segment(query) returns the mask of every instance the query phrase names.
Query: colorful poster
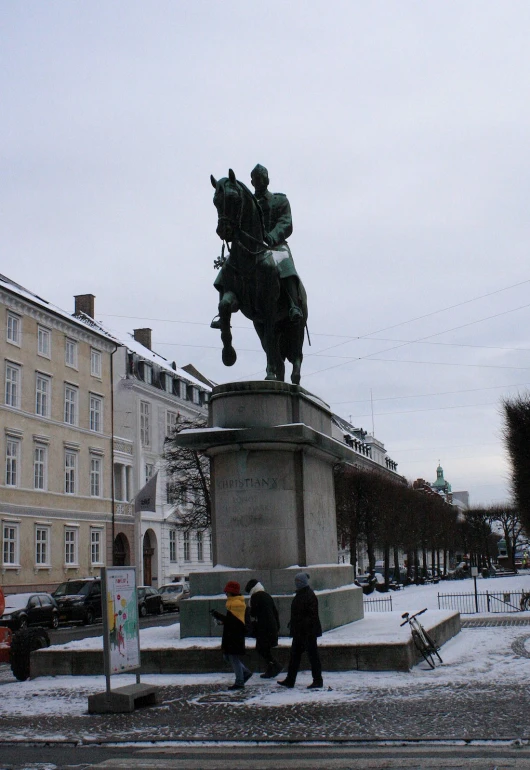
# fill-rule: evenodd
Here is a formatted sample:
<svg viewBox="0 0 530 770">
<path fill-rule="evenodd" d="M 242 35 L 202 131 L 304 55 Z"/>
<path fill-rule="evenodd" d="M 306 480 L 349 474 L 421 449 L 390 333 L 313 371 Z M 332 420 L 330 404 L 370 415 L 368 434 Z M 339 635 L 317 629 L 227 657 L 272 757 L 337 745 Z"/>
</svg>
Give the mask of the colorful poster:
<svg viewBox="0 0 530 770">
<path fill-rule="evenodd" d="M 138 623 L 138 610 L 136 584 L 136 572 L 134 568 L 116 568 L 108 567 L 106 571 L 106 596 L 108 643 L 110 668 L 109 673 L 114 674 L 140 668 L 140 653 Z"/>
</svg>

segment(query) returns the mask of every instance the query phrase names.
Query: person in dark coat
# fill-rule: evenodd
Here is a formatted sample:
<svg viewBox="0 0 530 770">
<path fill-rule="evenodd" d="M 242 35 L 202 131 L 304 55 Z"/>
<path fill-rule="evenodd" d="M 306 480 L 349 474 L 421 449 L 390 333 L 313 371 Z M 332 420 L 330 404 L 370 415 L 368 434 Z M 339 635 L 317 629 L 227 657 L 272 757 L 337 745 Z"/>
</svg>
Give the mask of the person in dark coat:
<svg viewBox="0 0 530 770">
<path fill-rule="evenodd" d="M 309 585 L 309 576 L 304 572 L 300 572 L 295 577 L 296 593 L 291 606 L 291 616 L 289 625 L 292 642 L 287 677 L 277 683 L 281 685 L 290 688 L 294 687 L 303 652 L 305 651 L 309 658 L 313 680 L 307 689 L 314 689 L 323 687 L 322 670 L 317 645 L 317 638 L 323 635 L 318 610 L 318 599 Z"/>
<path fill-rule="evenodd" d="M 211 610 L 211 615 L 224 625 L 221 646 L 225 660 L 230 663 L 235 675 L 235 683 L 227 689 L 232 690 L 243 689 L 246 682 L 253 674 L 242 662 L 241 656 L 245 654 L 245 612 L 246 608 L 245 601 L 241 593 L 240 584 L 235 581 L 229 581 L 223 590 L 227 596 L 226 607 L 227 611 L 226 616 L 215 610 Z"/>
<path fill-rule="evenodd" d="M 274 678 L 282 671 L 282 666 L 275 659 L 272 654 L 272 649 L 278 645 L 278 636 L 280 625 L 278 612 L 273 599 L 264 589 L 263 585 L 255 579 L 251 579 L 246 585 L 245 591 L 250 594 L 250 602 L 249 606 L 252 625 L 256 640 L 256 651 L 265 661 L 267 665 L 265 672 L 260 675 L 263 679 Z"/>
</svg>

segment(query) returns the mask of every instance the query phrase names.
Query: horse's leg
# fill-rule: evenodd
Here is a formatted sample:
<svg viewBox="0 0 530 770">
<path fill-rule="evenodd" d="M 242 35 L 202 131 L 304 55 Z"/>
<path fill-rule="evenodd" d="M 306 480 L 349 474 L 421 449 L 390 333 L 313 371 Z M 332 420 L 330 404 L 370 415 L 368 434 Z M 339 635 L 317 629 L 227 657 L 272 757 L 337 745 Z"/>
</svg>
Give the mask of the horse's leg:
<svg viewBox="0 0 530 770">
<path fill-rule="evenodd" d="M 262 345 L 266 353 L 267 363 L 266 380 L 278 380 L 279 339 L 276 327 L 277 309 L 280 292 L 280 281 L 277 268 L 272 257 L 269 255 L 258 261 L 256 267 L 256 296 L 258 313 L 263 324 Z"/>
<path fill-rule="evenodd" d="M 231 366 L 237 361 L 237 355 L 235 350 L 232 345 L 231 323 L 231 315 L 238 310 L 237 300 L 235 296 L 232 292 L 225 292 L 219 303 L 219 311 L 221 330 L 221 338 L 223 343 L 222 358 L 224 366 Z"/>
</svg>

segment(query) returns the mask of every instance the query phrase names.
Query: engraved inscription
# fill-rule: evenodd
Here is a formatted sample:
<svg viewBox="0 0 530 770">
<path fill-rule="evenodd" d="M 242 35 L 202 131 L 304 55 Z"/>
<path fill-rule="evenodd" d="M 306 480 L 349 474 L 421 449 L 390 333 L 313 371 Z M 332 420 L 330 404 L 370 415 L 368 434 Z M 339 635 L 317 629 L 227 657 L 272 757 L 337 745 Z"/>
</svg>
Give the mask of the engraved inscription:
<svg viewBox="0 0 530 770">
<path fill-rule="evenodd" d="M 216 489 L 222 491 L 249 489 L 257 489 L 274 490 L 283 489 L 284 485 L 284 479 L 280 477 L 251 477 L 243 478 L 225 478 L 216 480 Z"/>
</svg>

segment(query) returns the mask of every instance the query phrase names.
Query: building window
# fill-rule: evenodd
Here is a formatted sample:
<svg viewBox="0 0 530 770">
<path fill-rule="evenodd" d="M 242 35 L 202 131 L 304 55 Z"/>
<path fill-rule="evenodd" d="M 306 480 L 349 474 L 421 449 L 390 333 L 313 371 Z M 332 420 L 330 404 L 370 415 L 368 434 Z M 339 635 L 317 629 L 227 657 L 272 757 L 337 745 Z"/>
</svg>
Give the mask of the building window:
<svg viewBox="0 0 530 770">
<path fill-rule="evenodd" d="M 194 387 L 192 387 L 192 400 L 194 404 L 199 405 L 200 405 L 200 392 L 198 388 Z"/>
<path fill-rule="evenodd" d="M 76 494 L 77 461 L 77 453 L 70 451 L 65 451 L 65 494 Z"/>
<path fill-rule="evenodd" d="M 150 427 L 150 403 L 142 401 L 140 403 L 140 435 L 141 445 L 148 448 L 151 444 Z"/>
<path fill-rule="evenodd" d="M 203 533 L 199 530 L 196 535 L 197 547 L 197 559 L 202 562 L 204 560 L 203 551 Z"/>
<path fill-rule="evenodd" d="M 165 388 L 166 392 L 171 393 L 173 393 L 173 377 L 169 374 L 165 374 Z"/>
<path fill-rule="evenodd" d="M 191 560 L 190 551 L 190 532 L 185 532 L 183 536 L 183 543 L 184 561 L 188 562 Z"/>
<path fill-rule="evenodd" d="M 178 502 L 178 491 L 179 487 L 178 483 L 172 482 L 166 482 L 166 499 L 167 503 L 173 505 Z"/>
<path fill-rule="evenodd" d="M 78 367 L 78 345 L 76 341 L 66 338 L 65 343 L 65 364 L 70 367 L 77 369 Z"/>
<path fill-rule="evenodd" d="M 183 484 L 178 484 L 175 491 L 175 502 L 179 505 L 186 505 L 189 501 L 189 491 L 187 486 Z"/>
<path fill-rule="evenodd" d="M 152 477 L 154 473 L 154 464 L 150 463 L 146 463 L 145 466 L 145 482 L 143 483 L 147 483 Z"/>
<path fill-rule="evenodd" d="M 91 350 L 91 375 L 100 378 L 101 376 L 101 352 L 93 348 Z"/>
<path fill-rule="evenodd" d="M 172 436 L 178 421 L 178 413 L 173 411 L 168 410 L 166 413 L 166 436 Z"/>
<path fill-rule="evenodd" d="M 102 535 L 102 530 L 98 529 L 91 529 L 90 541 L 91 547 L 91 564 L 93 565 L 102 564 L 102 553 L 101 549 Z"/>
<path fill-rule="evenodd" d="M 6 472 L 5 476 L 6 480 L 6 486 L 10 486 L 15 487 L 19 485 L 20 446 L 20 440 L 9 437 L 6 437 Z"/>
<path fill-rule="evenodd" d="M 152 367 L 144 362 L 143 367 L 143 377 L 144 381 L 148 384 L 152 384 Z"/>
<path fill-rule="evenodd" d="M 47 446 L 35 445 L 34 450 L 34 488 L 40 490 L 45 490 L 47 485 Z"/>
<path fill-rule="evenodd" d="M 51 353 L 51 335 L 49 330 L 41 326 L 38 326 L 38 332 L 37 336 L 38 340 L 38 354 L 46 357 L 50 359 Z"/>
<path fill-rule="evenodd" d="M 15 345 L 20 346 L 21 342 L 21 320 L 19 316 L 15 314 L 8 311 L 7 314 L 7 341 Z"/>
<path fill-rule="evenodd" d="M 78 565 L 78 532 L 76 527 L 71 529 L 65 529 L 65 539 L 64 543 L 65 551 L 65 565 L 71 566 Z"/>
<path fill-rule="evenodd" d="M 170 562 L 177 562 L 177 530 L 172 528 L 169 532 L 169 554 Z"/>
<path fill-rule="evenodd" d="M 77 425 L 77 418 L 78 410 L 77 406 L 78 400 L 78 389 L 67 385 L 65 387 L 65 399 L 64 418 L 64 422 L 71 425 Z"/>
<path fill-rule="evenodd" d="M 90 397 L 89 426 L 91 431 L 98 432 L 102 432 L 102 411 L 103 405 L 102 398 L 91 394 Z"/>
<path fill-rule="evenodd" d="M 36 393 L 35 412 L 36 414 L 44 417 L 48 417 L 50 413 L 50 400 L 51 382 L 50 377 L 36 373 Z"/>
<path fill-rule="evenodd" d="M 5 379 L 5 404 L 12 407 L 19 408 L 20 404 L 21 368 L 14 364 L 6 362 Z"/>
<path fill-rule="evenodd" d="M 19 530 L 18 525 L 4 522 L 2 527 L 3 531 L 3 565 L 7 565 L 14 566 L 19 564 Z"/>
<path fill-rule="evenodd" d="M 101 497 L 101 479 L 102 467 L 101 458 L 97 457 L 90 457 L 90 495 L 94 497 Z"/>
<path fill-rule="evenodd" d="M 180 393 L 180 398 L 184 400 L 187 400 L 187 383 L 181 380 L 179 383 Z"/>
<path fill-rule="evenodd" d="M 35 561 L 36 565 L 47 566 L 49 565 L 49 552 L 50 532 L 49 527 L 36 527 L 35 536 Z"/>
</svg>

